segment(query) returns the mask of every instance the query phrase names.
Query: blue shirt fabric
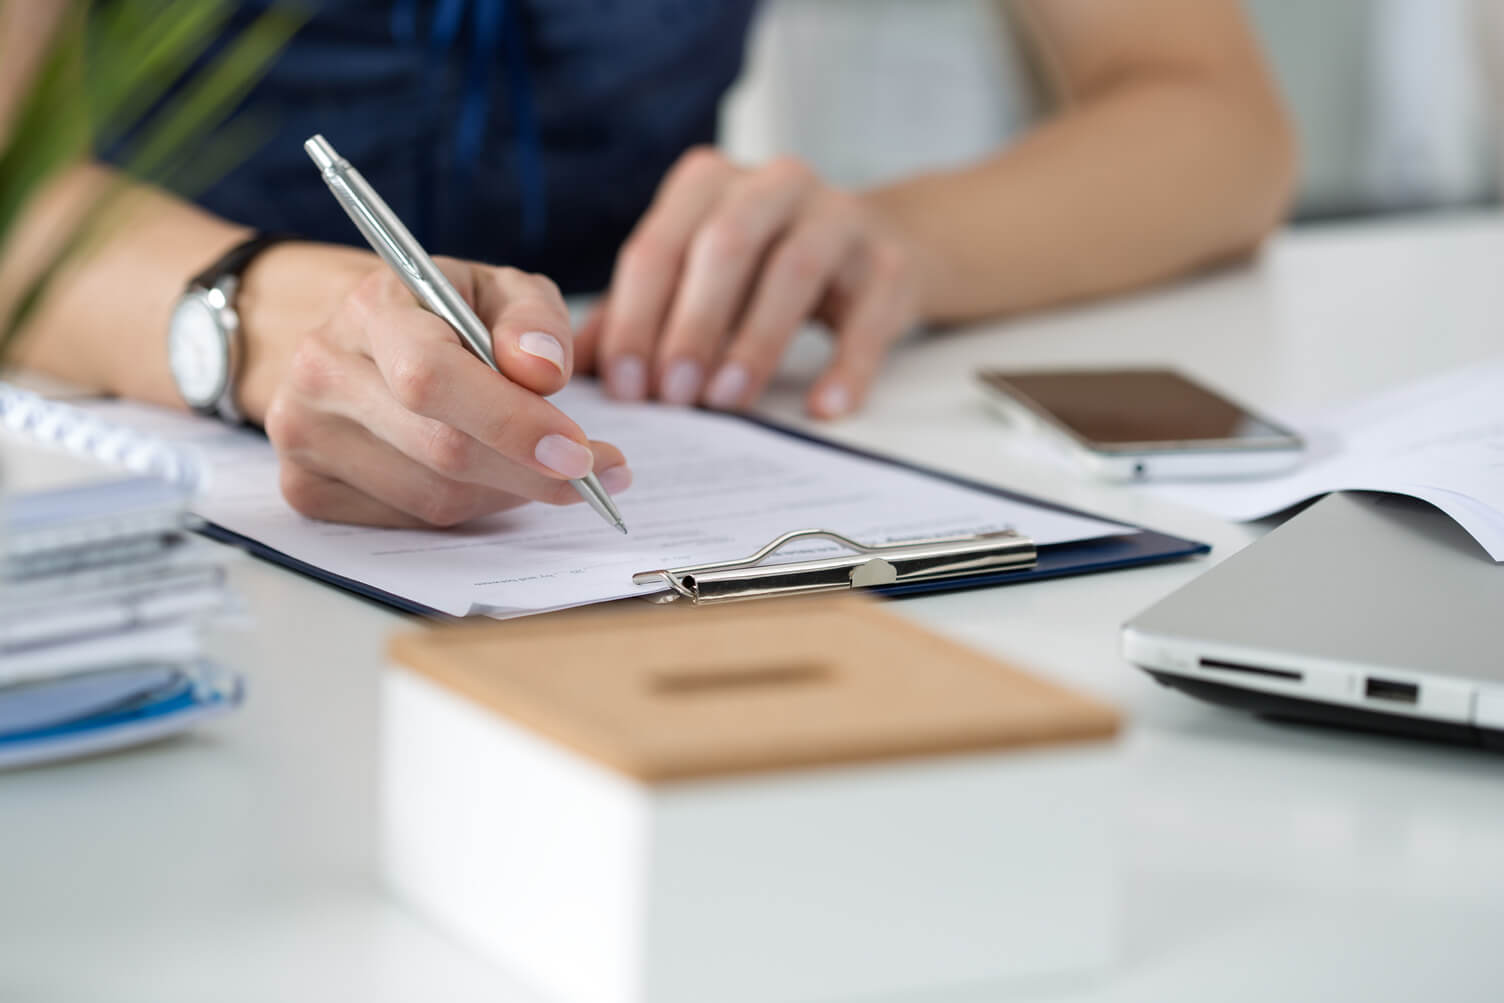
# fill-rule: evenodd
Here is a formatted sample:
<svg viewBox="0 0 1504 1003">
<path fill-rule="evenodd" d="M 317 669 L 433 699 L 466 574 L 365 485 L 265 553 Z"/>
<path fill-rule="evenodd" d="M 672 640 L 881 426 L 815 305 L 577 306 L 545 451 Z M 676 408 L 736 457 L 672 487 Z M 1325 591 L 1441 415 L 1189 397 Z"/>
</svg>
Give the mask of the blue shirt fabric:
<svg viewBox="0 0 1504 1003">
<path fill-rule="evenodd" d="M 431 252 L 505 264 L 549 275 L 569 292 L 603 288 L 620 244 L 647 206 L 664 173 L 689 146 L 714 141 L 719 101 L 739 72 L 754 0 L 323 0 L 238 112 L 266 139 L 251 156 L 194 199 L 212 213 L 262 229 L 292 232 L 313 240 L 360 244 L 359 234 L 330 195 L 302 149 L 303 139 L 320 132 L 364 174 Z M 264 9 L 269 0 L 243 0 L 224 35 L 230 38 Z"/>
</svg>

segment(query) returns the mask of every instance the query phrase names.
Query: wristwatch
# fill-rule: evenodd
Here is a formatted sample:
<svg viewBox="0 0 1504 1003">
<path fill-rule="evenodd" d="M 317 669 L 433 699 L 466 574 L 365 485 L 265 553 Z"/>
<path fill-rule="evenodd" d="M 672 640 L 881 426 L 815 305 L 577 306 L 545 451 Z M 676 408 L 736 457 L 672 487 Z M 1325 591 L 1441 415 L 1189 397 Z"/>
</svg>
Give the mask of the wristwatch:
<svg viewBox="0 0 1504 1003">
<path fill-rule="evenodd" d="M 171 315 L 168 333 L 168 358 L 171 374 L 182 399 L 197 413 L 217 417 L 231 424 L 241 424 L 245 419 L 234 398 L 243 355 L 239 317 L 234 306 L 241 277 L 257 255 L 277 243 L 294 238 L 286 234 L 262 233 L 242 242 L 191 280 Z"/>
</svg>

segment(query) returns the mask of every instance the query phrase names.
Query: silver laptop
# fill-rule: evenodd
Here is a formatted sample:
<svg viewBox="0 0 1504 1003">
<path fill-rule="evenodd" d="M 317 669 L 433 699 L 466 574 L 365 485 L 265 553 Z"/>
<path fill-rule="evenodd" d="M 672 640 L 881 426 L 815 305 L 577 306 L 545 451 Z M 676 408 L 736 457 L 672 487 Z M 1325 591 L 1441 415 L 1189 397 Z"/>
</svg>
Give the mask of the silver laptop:
<svg viewBox="0 0 1504 1003">
<path fill-rule="evenodd" d="M 1122 643 L 1125 656 L 1166 684 L 1207 700 L 1243 707 L 1268 716 L 1352 726 L 1504 748 L 1504 572 L 1469 535 L 1438 510 L 1406 497 L 1370 494 L 1334 494 L 1322 500 L 1124 625 Z"/>
</svg>

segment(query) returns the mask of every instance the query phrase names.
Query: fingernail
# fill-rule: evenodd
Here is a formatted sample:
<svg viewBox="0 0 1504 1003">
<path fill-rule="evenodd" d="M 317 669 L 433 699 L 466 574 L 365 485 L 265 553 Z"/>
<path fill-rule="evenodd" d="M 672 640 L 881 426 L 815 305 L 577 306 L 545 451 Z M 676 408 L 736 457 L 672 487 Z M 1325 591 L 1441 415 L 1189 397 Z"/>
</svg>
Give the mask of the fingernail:
<svg viewBox="0 0 1504 1003">
<path fill-rule="evenodd" d="M 540 440 L 535 449 L 535 457 L 538 462 L 549 469 L 569 479 L 579 479 L 590 473 L 593 466 L 593 455 L 589 448 L 560 434 L 550 434 Z"/>
<path fill-rule="evenodd" d="M 818 398 L 819 408 L 823 416 L 829 418 L 835 418 L 846 414 L 850 406 L 850 396 L 845 387 L 839 384 L 833 384 L 826 387 L 820 394 Z"/>
<path fill-rule="evenodd" d="M 713 407 L 723 409 L 734 408 L 740 403 L 749 383 L 749 375 L 745 366 L 739 363 L 731 362 L 722 366 L 711 382 L 707 394 L 708 403 Z"/>
<path fill-rule="evenodd" d="M 607 380 L 609 393 L 618 400 L 640 400 L 646 395 L 646 365 L 640 357 L 628 355 L 618 358 L 611 365 Z"/>
<path fill-rule="evenodd" d="M 598 478 L 603 488 L 610 494 L 616 494 L 627 490 L 633 482 L 633 476 L 630 469 L 625 465 L 618 465 L 607 469 L 599 474 Z"/>
<path fill-rule="evenodd" d="M 554 336 L 538 331 L 530 331 L 521 335 L 518 340 L 518 346 L 525 353 L 544 359 L 552 364 L 563 374 L 565 368 L 566 358 L 563 346 Z"/>
<path fill-rule="evenodd" d="M 670 403 L 683 405 L 693 403 L 699 394 L 702 376 L 701 365 L 691 360 L 680 360 L 669 368 L 663 380 L 662 393 L 664 400 Z"/>
</svg>

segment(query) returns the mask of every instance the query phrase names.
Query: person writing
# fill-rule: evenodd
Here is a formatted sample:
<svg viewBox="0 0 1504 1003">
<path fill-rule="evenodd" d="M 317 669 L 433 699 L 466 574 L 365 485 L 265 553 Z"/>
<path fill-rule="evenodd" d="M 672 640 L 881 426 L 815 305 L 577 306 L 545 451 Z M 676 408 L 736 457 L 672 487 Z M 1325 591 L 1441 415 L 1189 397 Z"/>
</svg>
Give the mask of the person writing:
<svg viewBox="0 0 1504 1003">
<path fill-rule="evenodd" d="M 546 399 L 578 372 L 596 372 L 611 396 L 740 410 L 756 402 L 797 328 L 813 318 L 830 329 L 835 352 L 807 396 L 812 415 L 834 419 L 859 407 L 891 344 L 916 324 L 952 324 L 1126 290 L 1247 253 L 1280 221 L 1294 180 L 1291 128 L 1236 0 L 1020 0 L 1031 40 L 1059 78 L 1060 108 L 1017 142 L 974 164 L 859 191 L 837 190 L 794 159 L 735 165 L 713 149 L 718 101 L 736 77 L 754 1 L 577 3 L 511 0 L 333 0 L 321 6 L 250 96 L 244 112 L 277 123 L 271 141 L 192 203 L 143 185 L 131 193 L 128 219 L 74 269 L 36 314 L 21 351 L 22 363 L 113 394 L 183 407 L 185 370 L 232 368 L 214 412 L 263 425 L 280 456 L 282 494 L 311 518 L 379 525 L 449 526 L 529 501 L 578 502 L 569 480 L 593 471 L 611 493 L 630 485 L 629 457 L 586 434 Z M 491 332 L 499 375 L 475 357 L 366 249 L 305 158 L 301 141 L 325 132 L 412 228 Z M 111 151 L 70 171 L 37 200 L 0 261 L 0 307 L 114 170 Z M 169 330 L 185 296 L 217 286 L 232 293 L 234 359 L 168 359 Z M 576 336 L 561 294 L 605 290 L 601 304 Z"/>
</svg>

